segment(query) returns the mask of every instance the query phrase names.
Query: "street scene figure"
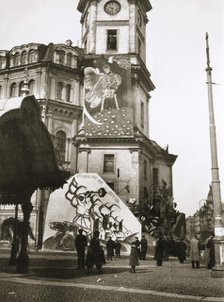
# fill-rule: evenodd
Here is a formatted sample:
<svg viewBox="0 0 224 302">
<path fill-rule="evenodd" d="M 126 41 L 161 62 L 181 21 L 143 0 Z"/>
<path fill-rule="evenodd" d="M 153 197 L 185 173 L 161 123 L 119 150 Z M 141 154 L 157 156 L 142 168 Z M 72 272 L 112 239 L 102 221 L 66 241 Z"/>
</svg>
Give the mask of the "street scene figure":
<svg viewBox="0 0 224 302">
<path fill-rule="evenodd" d="M 138 258 L 142 257 L 141 256 L 141 251 L 140 246 L 141 244 L 137 236 L 135 238 L 134 244 L 135 243 L 138 255 Z"/>
<path fill-rule="evenodd" d="M 91 240 L 90 245 L 88 251 L 87 263 L 85 263 L 89 265 L 87 267 L 90 273 L 92 270 L 95 264 L 98 274 L 102 273 L 102 266 L 106 263 L 105 260 L 104 252 L 102 246 L 101 247 L 100 242 L 99 235 L 100 235 L 99 231 L 95 231 Z"/>
<path fill-rule="evenodd" d="M 173 235 L 168 235 L 165 241 L 164 246 L 165 244 L 164 249 L 164 254 L 165 252 L 164 258 L 165 256 L 164 260 L 168 261 L 170 256 L 177 256 L 177 250 L 176 243 L 172 236 Z"/>
<path fill-rule="evenodd" d="M 207 244 L 206 248 L 207 247 L 209 251 L 208 256 L 208 269 L 212 269 L 212 268 L 215 264 L 215 250 L 213 238 L 215 237 L 212 235 L 211 235 L 207 243 Z"/>
<path fill-rule="evenodd" d="M 146 259 L 146 255 L 148 246 L 148 242 L 146 238 L 145 239 L 145 235 L 142 235 L 142 238 L 140 242 L 141 250 L 141 259 L 144 260 Z"/>
<path fill-rule="evenodd" d="M 115 242 L 115 254 L 117 258 L 120 258 L 121 256 L 121 244 L 117 239 Z"/>
<path fill-rule="evenodd" d="M 186 259 L 186 255 L 187 245 L 182 238 L 181 238 L 179 242 L 177 244 L 177 252 L 178 258 L 180 263 L 183 264 Z"/>
<path fill-rule="evenodd" d="M 165 245 L 165 241 L 162 235 L 161 234 L 158 238 L 158 239 L 156 243 L 155 249 L 154 260 L 156 260 L 157 266 L 162 266 L 163 261 L 164 257 Z"/>
<path fill-rule="evenodd" d="M 114 253 L 115 243 L 111 238 L 110 236 L 109 239 L 106 244 L 107 254 L 107 260 L 113 260 Z"/>
<path fill-rule="evenodd" d="M 131 250 L 130 255 L 129 264 L 131 267 L 130 272 L 132 273 L 136 273 L 135 267 L 139 265 L 139 259 L 138 254 L 139 256 L 137 246 L 135 242 L 133 242 L 131 246 Z"/>
<path fill-rule="evenodd" d="M 85 267 L 85 252 L 87 244 L 87 237 L 83 234 L 83 230 L 81 229 L 77 232 L 79 232 L 75 239 L 75 245 L 77 253 L 78 261 L 78 269 L 84 269 Z"/>
<path fill-rule="evenodd" d="M 190 258 L 192 265 L 193 270 L 195 268 L 199 269 L 200 263 L 200 255 L 199 240 L 194 236 L 193 236 L 190 242 Z"/>
</svg>

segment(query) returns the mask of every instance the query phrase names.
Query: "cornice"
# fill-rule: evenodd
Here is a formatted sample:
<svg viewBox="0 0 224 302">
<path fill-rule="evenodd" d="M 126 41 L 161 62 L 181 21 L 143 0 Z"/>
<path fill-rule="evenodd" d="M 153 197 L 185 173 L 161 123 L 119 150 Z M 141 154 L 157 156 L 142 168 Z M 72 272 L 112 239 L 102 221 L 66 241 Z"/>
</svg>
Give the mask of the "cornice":
<svg viewBox="0 0 224 302">
<path fill-rule="evenodd" d="M 81 118 L 82 114 L 82 108 L 83 107 L 72 104 L 63 102 L 55 101 L 57 100 L 52 100 L 40 99 L 42 100 L 38 100 L 38 104 L 39 102 L 40 106 L 44 106 L 45 104 L 45 110 L 47 114 L 50 112 L 55 116 L 59 116 L 63 118 L 68 118 L 66 119 L 72 120 L 76 119 Z"/>
<path fill-rule="evenodd" d="M 156 88 L 154 84 L 153 83 L 150 78 L 150 74 L 145 66 L 140 64 L 138 65 L 132 65 L 132 76 L 136 74 L 137 74 L 137 78 L 136 76 L 132 77 L 136 80 L 140 80 L 142 81 L 149 92 L 155 89 Z"/>
</svg>

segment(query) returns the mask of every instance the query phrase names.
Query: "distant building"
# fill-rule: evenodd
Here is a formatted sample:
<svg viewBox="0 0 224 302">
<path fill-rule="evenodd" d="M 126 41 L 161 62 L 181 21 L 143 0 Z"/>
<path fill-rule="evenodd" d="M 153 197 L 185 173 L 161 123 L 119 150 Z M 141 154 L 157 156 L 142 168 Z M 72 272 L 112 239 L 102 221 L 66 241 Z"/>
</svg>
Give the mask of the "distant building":
<svg viewBox="0 0 224 302">
<path fill-rule="evenodd" d="M 208 197 L 204 200 L 204 204 L 195 212 L 193 216 L 186 217 L 186 221 L 187 235 L 189 238 L 193 235 L 197 235 L 202 239 L 200 240 L 204 240 L 207 238 L 213 233 L 214 233 L 214 214 L 213 203 L 212 192 L 212 188 L 211 185 L 207 196 Z M 222 218 L 224 222 L 224 218 L 223 203 L 222 205 Z"/>
<path fill-rule="evenodd" d="M 97 173 L 126 204 L 135 199 L 138 204 L 153 197 L 156 188 L 161 186 L 165 182 L 172 198 L 173 194 L 172 167 L 178 156 L 169 153 L 168 148 L 161 148 L 155 141 L 150 139 L 150 92 L 156 88 L 150 78 L 150 73 L 146 66 L 146 26 L 148 22 L 147 14 L 152 8 L 149 0 L 135 1 L 124 0 L 120 1 L 103 1 L 80 0 L 77 8 L 81 15 L 82 36 L 81 34 L 82 47 L 73 46 L 70 40 L 60 44 L 51 43 L 47 45 L 33 43 L 13 47 L 10 51 L 0 50 L 0 99 L 11 98 L 21 95 L 25 78 L 28 82 L 29 94 L 33 94 L 39 102 L 41 109 L 41 116 L 51 135 L 57 152 L 58 163 L 72 175 L 76 173 Z M 38 247 L 42 245 L 43 233 L 50 191 L 46 189 L 37 191 L 33 197 L 34 207 L 31 225 L 37 239 Z M 9 215 L 14 215 L 7 208 L 1 207 L 1 222 Z"/>
</svg>

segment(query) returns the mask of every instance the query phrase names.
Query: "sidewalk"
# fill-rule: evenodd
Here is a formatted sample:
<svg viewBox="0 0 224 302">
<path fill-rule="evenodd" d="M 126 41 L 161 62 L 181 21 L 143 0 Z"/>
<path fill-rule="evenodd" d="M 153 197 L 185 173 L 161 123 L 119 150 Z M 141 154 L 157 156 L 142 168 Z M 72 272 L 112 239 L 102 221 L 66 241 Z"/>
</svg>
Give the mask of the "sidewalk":
<svg viewBox="0 0 224 302">
<path fill-rule="evenodd" d="M 103 268 L 103 274 L 98 275 L 96 274 L 87 275 L 85 271 L 76 270 L 76 257 L 74 253 L 63 253 L 31 252 L 29 255 L 30 261 L 28 274 L 16 274 L 14 266 L 8 266 L 8 260 L 10 255 L 10 251 L 0 250 L 0 281 L 7 277 L 9 281 L 29 283 L 46 282 L 53 285 L 58 284 L 61 286 L 71 286 L 93 288 L 98 288 L 104 290 L 117 290 L 141 292 L 148 292 L 156 294 L 182 295 L 187 298 L 192 297 L 192 301 L 204 299 L 208 301 L 224 301 L 224 280 L 221 278 L 211 278 L 209 270 L 203 266 L 199 269 L 192 269 L 189 261 L 181 265 L 176 259 L 172 259 L 163 263 L 163 266 L 158 267 L 152 257 L 147 256 L 147 261 L 140 260 L 140 266 L 136 268 L 137 273 L 133 274 L 129 272 L 129 260 L 126 256 L 119 259 L 116 258 L 112 261 L 108 261 Z"/>
</svg>

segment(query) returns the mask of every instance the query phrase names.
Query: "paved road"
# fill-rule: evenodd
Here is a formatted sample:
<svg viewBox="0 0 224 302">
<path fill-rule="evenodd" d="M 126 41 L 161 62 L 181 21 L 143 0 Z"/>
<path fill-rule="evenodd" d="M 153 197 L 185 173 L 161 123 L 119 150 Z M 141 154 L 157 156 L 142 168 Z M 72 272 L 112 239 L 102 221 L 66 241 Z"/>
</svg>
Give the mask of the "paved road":
<svg viewBox="0 0 224 302">
<path fill-rule="evenodd" d="M 30 302 L 32 296 L 32 301 L 49 302 L 65 301 L 90 302 L 101 301 L 112 302 L 163 301 L 224 301 L 224 280 L 211 278 L 210 271 L 203 267 L 198 270 L 192 270 L 189 262 L 182 265 L 175 260 L 167 262 L 161 267 L 157 267 L 152 259 L 145 261 L 141 261 L 136 274 L 129 273 L 128 258 L 123 258 L 107 263 L 104 269 L 104 274 L 100 275 L 95 274 L 91 275 L 87 275 L 85 271 L 80 271 L 75 269 L 76 265 L 75 260 L 73 255 L 68 256 L 62 255 L 39 255 L 31 255 L 29 273 L 23 275 L 15 273 L 15 268 L 7 266 L 7 258 L 0 258 L 0 292 L 2 301 Z"/>
</svg>

